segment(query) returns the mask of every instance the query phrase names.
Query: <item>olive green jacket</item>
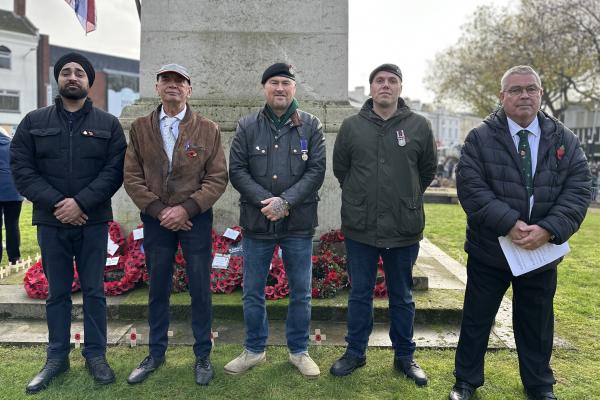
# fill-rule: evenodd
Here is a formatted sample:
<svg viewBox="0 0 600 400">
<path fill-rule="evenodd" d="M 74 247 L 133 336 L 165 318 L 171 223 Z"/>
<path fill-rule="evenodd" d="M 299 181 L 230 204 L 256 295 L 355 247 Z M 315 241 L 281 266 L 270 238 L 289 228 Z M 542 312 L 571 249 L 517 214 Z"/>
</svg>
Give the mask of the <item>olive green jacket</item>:
<svg viewBox="0 0 600 400">
<path fill-rule="evenodd" d="M 437 164 L 437 154 L 435 142 L 429 120 L 411 111 L 400 97 L 397 111 L 389 120 L 384 120 L 373 111 L 372 99 L 367 100 L 359 113 L 344 120 L 336 139 L 333 156 L 333 171 L 342 189 L 342 203 L 341 210 L 342 230 L 346 237 L 365 244 L 381 248 L 402 247 L 414 244 L 421 240 L 425 221 L 423 206 L 423 193 L 434 177 Z"/>
</svg>

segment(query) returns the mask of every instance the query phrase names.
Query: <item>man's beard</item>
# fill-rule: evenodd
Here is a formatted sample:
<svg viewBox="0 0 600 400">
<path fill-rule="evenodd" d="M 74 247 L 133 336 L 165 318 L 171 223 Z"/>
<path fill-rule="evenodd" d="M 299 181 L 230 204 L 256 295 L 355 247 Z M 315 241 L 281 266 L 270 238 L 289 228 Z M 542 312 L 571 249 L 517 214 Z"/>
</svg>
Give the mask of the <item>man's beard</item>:
<svg viewBox="0 0 600 400">
<path fill-rule="evenodd" d="M 85 89 L 71 85 L 68 85 L 63 87 L 59 88 L 59 94 L 63 97 L 67 99 L 74 100 L 79 100 L 87 97 L 89 92 Z"/>
</svg>

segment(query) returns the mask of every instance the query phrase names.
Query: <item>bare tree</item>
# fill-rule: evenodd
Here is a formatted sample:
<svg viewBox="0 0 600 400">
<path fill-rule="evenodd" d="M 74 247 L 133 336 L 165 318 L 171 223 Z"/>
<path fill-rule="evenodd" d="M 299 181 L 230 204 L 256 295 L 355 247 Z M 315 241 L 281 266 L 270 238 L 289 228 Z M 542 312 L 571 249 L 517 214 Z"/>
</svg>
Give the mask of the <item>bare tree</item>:
<svg viewBox="0 0 600 400">
<path fill-rule="evenodd" d="M 600 78 L 600 44 L 597 0 L 522 0 L 517 12 L 489 7 L 479 7 L 468 22 L 463 27 L 462 35 L 456 44 L 437 55 L 431 64 L 426 79 L 426 84 L 436 95 L 436 100 L 442 103 L 463 104 L 482 116 L 489 114 L 497 106 L 501 75 L 512 66 L 522 64 L 529 65 L 538 71 L 542 79 L 544 90 L 542 106 L 552 114 L 560 118 L 568 105 L 572 100 L 595 99 L 599 98 Z M 568 7 L 570 14 L 565 14 Z"/>
</svg>

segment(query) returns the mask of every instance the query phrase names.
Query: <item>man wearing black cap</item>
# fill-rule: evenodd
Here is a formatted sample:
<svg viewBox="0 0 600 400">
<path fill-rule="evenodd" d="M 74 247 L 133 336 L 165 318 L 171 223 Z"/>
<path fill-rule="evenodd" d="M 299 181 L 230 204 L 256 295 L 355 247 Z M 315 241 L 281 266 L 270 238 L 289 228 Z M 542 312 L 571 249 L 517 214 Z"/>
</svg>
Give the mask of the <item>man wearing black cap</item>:
<svg viewBox="0 0 600 400">
<path fill-rule="evenodd" d="M 333 376 L 344 376 L 365 365 L 368 341 L 373 325 L 372 303 L 378 260 L 382 258 L 389 301 L 390 335 L 395 354 L 394 367 L 421 387 L 427 384 L 427 376 L 414 360 L 415 343 L 413 339 L 413 324 L 415 308 L 412 296 L 412 269 L 417 257 L 424 226 L 423 193 L 435 176 L 437 161 L 435 142 L 429 122 L 421 116 L 411 111 L 400 96 L 402 88 L 402 73 L 395 64 L 383 64 L 375 69 L 369 76 L 371 98 L 367 100 L 358 115 L 344 119 L 334 146 L 333 169 L 342 189 L 341 219 L 348 259 L 348 271 L 351 278 L 351 288 L 348 305 L 346 352 L 330 369 Z"/>
<path fill-rule="evenodd" d="M 289 283 L 290 295 L 286 326 L 286 335 L 290 361 L 306 378 L 317 378 L 321 371 L 308 354 L 309 329 L 311 305 L 312 238 L 317 224 L 317 203 L 319 199 L 317 192 L 323 183 L 325 171 L 325 147 L 321 123 L 315 116 L 299 110 L 297 101 L 294 97 L 296 88 L 295 75 L 287 63 L 276 63 L 266 69 L 261 80 L 267 105 L 260 111 L 244 117 L 239 121 L 230 152 L 230 181 L 240 194 L 240 224 L 244 231 L 243 250 L 244 254 L 243 301 L 246 335 L 243 353 L 224 367 L 228 374 L 239 374 L 266 360 L 265 351 L 268 334 L 268 323 L 265 305 L 265 287 L 272 257 L 276 246 L 282 250 L 283 262 Z"/>
<path fill-rule="evenodd" d="M 192 328 L 195 340 L 193 348 L 196 359 L 194 370 L 197 385 L 207 385 L 215 375 L 210 361 L 212 317 L 210 283 L 211 232 L 213 219 L 212 206 L 224 192 L 227 184 L 227 168 L 218 125 L 193 111 L 187 102 L 192 92 L 190 73 L 182 65 L 166 64 L 156 72 L 156 90 L 162 102 L 151 113 L 134 121 L 131 128 L 129 145 L 126 153 L 124 187 L 141 212 L 141 218 L 144 225 L 144 245 L 150 278 L 148 319 L 150 327 L 149 340 L 149 354 L 128 377 L 128 384 L 139 384 L 164 363 L 168 342 L 169 314 L 169 299 L 171 291 L 174 257 L 180 243 L 185 260 L 192 308 Z"/>
<path fill-rule="evenodd" d="M 11 146 L 11 169 L 18 190 L 33 203 L 33 224 L 37 226 L 38 243 L 41 249 L 44 272 L 49 284 L 49 295 L 46 306 L 49 340 L 46 365 L 26 387 L 27 394 L 44 390 L 54 377 L 69 369 L 71 310 L 71 289 L 74 275 L 73 264 L 74 258 L 83 295 L 84 313 L 84 344 L 82 352 L 88 369 L 97 382 L 103 384 L 113 383 L 115 377 L 105 358 L 107 339 L 106 302 L 104 294 L 104 270 L 106 259 L 107 222 L 112 220 L 111 197 L 121 185 L 123 177 L 123 162 L 126 144 L 122 129 L 117 118 L 93 106 L 87 94 L 95 79 L 94 67 L 85 57 L 77 53 L 69 53 L 60 58 L 54 66 L 54 75 L 58 85 L 59 92 L 54 105 L 28 113 L 18 127 Z"/>
</svg>

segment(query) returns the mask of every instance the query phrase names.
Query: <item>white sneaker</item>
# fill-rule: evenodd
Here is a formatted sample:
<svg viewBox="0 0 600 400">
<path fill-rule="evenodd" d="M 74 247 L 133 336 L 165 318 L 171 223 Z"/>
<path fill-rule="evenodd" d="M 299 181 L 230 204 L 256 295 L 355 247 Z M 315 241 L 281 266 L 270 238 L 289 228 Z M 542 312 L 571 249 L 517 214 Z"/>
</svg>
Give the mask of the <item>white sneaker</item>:
<svg viewBox="0 0 600 400">
<path fill-rule="evenodd" d="M 304 353 L 289 354 L 289 359 L 290 363 L 294 365 L 300 372 L 304 377 L 309 378 L 317 378 L 320 374 L 320 370 L 318 366 L 312 359 L 307 352 L 302 352 Z"/>
<path fill-rule="evenodd" d="M 225 372 L 229 374 L 234 375 L 240 374 L 244 372 L 257 365 L 266 361 L 266 352 L 254 353 L 244 349 L 244 351 L 236 358 L 225 365 L 224 368 Z"/>
</svg>

